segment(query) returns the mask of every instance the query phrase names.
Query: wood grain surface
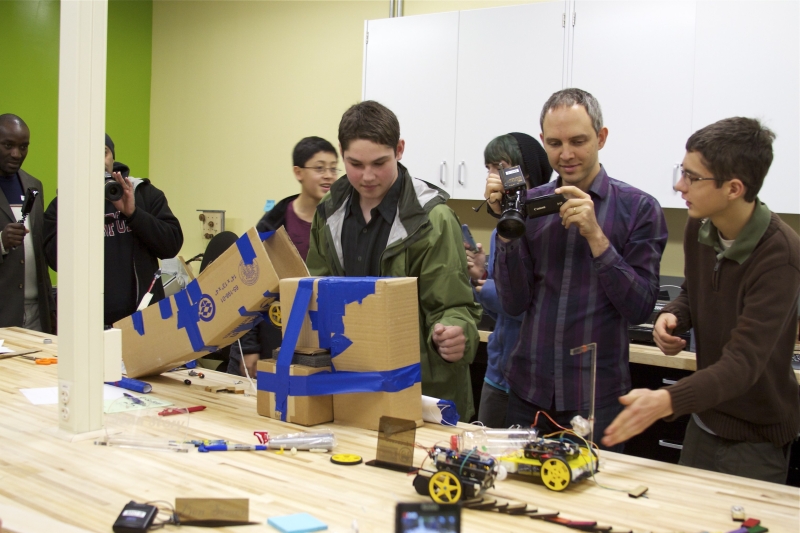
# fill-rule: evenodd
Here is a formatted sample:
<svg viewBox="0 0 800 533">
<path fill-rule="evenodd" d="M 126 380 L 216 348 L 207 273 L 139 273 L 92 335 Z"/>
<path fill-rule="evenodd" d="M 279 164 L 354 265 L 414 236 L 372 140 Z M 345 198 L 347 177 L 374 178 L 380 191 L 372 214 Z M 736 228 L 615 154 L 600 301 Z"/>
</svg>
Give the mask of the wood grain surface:
<svg viewBox="0 0 800 533">
<path fill-rule="evenodd" d="M 268 517 L 306 511 L 328 524 L 330 532 L 353 533 L 355 523 L 360 533 L 393 531 L 394 509 L 397 502 L 431 501 L 415 493 L 411 476 L 364 465 L 340 466 L 330 463 L 330 454 L 308 453 L 242 452 L 180 453 L 97 446 L 92 440 L 69 441 L 57 436 L 57 405 L 34 406 L 19 392 L 20 388 L 57 386 L 57 365 L 41 366 L 19 358 L 0 359 L 0 513 L 5 531 L 46 532 L 75 531 L 59 524 L 94 532 L 108 532 L 126 502 L 164 500 L 174 504 L 175 498 L 249 498 L 251 519 L 260 525 L 216 529 L 229 532 L 274 531 L 264 524 Z M 730 531 L 737 528 L 729 513 L 732 505 L 743 505 L 748 516 L 757 518 L 773 532 L 796 532 L 800 526 L 800 489 L 682 467 L 619 454 L 603 453 L 597 481 L 605 487 L 630 490 L 641 484 L 648 486 L 647 498 L 632 499 L 624 492 L 602 488 L 591 480 L 582 481 L 557 494 L 529 480 L 502 480 L 489 494 L 493 497 L 526 502 L 542 510 L 561 511 L 561 516 L 616 526 L 615 531 Z M 192 385 L 184 385 L 185 369 L 148 379 L 153 387 L 152 395 L 180 406 L 206 405 L 207 409 L 190 415 L 189 438 L 227 439 L 233 442 L 256 443 L 253 431 L 266 429 L 272 436 L 306 429 L 256 415 L 255 395 L 205 392 L 205 385 L 234 385 L 235 376 L 204 370 L 206 379 L 191 377 Z M 514 531 L 569 532 L 568 528 L 528 518 L 481 511 L 463 510 L 463 531 L 468 533 Z M 335 452 L 361 455 L 365 461 L 375 458 L 376 432 L 327 424 L 313 429 L 333 429 L 339 442 Z M 417 430 L 416 441 L 425 447 L 448 440 L 458 429 L 427 424 Z M 0 338 L 21 349 L 37 344 L 38 335 L 0 328 Z M 417 466 L 426 455 L 420 449 L 414 453 Z M 204 529 L 181 526 L 182 532 L 209 531 Z M 55 355 L 56 341 L 47 348 L 49 355 Z"/>
</svg>

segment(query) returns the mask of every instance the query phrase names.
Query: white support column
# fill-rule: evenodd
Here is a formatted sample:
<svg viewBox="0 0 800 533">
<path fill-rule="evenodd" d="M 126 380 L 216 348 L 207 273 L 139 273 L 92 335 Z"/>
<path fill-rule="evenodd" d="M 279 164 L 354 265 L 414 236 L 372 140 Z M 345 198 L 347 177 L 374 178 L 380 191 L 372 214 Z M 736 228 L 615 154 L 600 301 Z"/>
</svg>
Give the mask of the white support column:
<svg viewBox="0 0 800 533">
<path fill-rule="evenodd" d="M 59 426 L 60 432 L 74 436 L 100 430 L 103 423 L 103 395 L 102 388 L 104 368 L 103 311 L 104 247 L 103 234 L 104 222 L 102 177 L 104 156 L 107 20 L 108 0 L 61 0 L 58 147 L 58 246 Z"/>
</svg>

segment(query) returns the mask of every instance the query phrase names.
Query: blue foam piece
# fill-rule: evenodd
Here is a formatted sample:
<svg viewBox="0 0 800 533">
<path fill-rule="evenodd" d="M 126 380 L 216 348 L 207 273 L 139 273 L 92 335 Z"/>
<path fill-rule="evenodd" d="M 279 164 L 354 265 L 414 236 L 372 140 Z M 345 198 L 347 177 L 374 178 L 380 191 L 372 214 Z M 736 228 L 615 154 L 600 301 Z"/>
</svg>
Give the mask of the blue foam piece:
<svg viewBox="0 0 800 533">
<path fill-rule="evenodd" d="M 280 516 L 267 519 L 267 524 L 284 533 L 304 533 L 327 530 L 328 526 L 319 520 L 307 513 L 300 513 L 296 514 Z"/>
</svg>

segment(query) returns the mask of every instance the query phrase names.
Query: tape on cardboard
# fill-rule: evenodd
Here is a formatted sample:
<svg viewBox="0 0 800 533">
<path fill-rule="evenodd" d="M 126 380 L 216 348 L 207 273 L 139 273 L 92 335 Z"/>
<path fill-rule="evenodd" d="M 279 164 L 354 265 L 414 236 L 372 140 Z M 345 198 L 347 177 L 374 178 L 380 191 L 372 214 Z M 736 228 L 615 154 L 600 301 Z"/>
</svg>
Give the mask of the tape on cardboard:
<svg viewBox="0 0 800 533">
<path fill-rule="evenodd" d="M 288 384 L 288 396 L 314 396 L 353 393 L 398 392 L 406 389 L 421 381 L 421 366 L 418 362 L 408 366 L 393 370 L 385 371 L 363 372 L 338 371 L 332 372 L 321 372 L 306 376 L 290 376 L 280 377 L 277 373 L 258 372 L 257 381 L 257 387 L 259 391 L 276 392 L 276 410 L 278 410 L 277 390 L 280 386 L 282 381 Z"/>
<path fill-rule="evenodd" d="M 199 328 L 201 300 L 205 298 L 196 279 L 187 284 L 186 289 L 175 294 L 174 297 L 177 308 L 177 328 L 185 330 L 192 346 L 194 352 L 206 351 L 211 352 L 217 351 L 218 348 L 214 346 L 206 346 L 203 340 Z M 211 302 L 213 308 L 213 300 L 207 297 Z M 210 315 L 213 319 L 213 310 Z"/>
<path fill-rule="evenodd" d="M 421 381 L 421 364 L 417 363 L 396 370 L 369 372 L 339 372 L 335 371 L 318 373 L 307 376 L 289 376 L 289 370 L 300 333 L 313 294 L 314 278 L 300 279 L 276 364 L 275 373 L 259 372 L 257 378 L 257 390 L 275 393 L 275 410 L 281 413 L 281 420 L 286 422 L 288 396 L 309 396 L 364 392 L 399 392 Z M 319 332 L 320 347 L 338 351 L 336 355 L 343 352 L 353 342 L 344 335 L 344 317 L 346 305 L 356 301 L 360 302 L 375 291 L 376 278 L 318 279 L 318 312 L 309 312 L 312 322 L 312 327 Z"/>
<path fill-rule="evenodd" d="M 164 298 L 158 302 L 159 309 L 162 320 L 169 319 L 172 315 L 172 307 L 169 298 Z"/>
<path fill-rule="evenodd" d="M 143 336 L 145 332 L 144 331 L 143 316 L 141 311 L 135 311 L 131 317 L 133 325 L 133 327 L 137 333 L 141 336 Z"/>
<path fill-rule="evenodd" d="M 239 252 L 243 260 L 244 264 L 248 265 L 252 264 L 256 257 L 256 253 L 249 238 L 247 234 L 245 234 L 236 240 L 236 245 Z"/>
<path fill-rule="evenodd" d="M 268 239 L 274 235 L 275 231 L 268 231 L 266 232 L 259 232 L 259 237 L 262 242 Z"/>
</svg>

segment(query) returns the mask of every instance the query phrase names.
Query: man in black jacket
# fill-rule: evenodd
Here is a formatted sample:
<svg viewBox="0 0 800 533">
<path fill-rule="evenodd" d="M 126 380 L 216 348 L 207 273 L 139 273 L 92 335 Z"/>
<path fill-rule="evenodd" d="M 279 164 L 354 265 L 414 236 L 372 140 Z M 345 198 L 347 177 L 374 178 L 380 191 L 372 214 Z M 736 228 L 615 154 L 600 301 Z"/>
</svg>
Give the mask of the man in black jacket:
<svg viewBox="0 0 800 533">
<path fill-rule="evenodd" d="M 259 232 L 274 231 L 281 226 L 285 227 L 293 243 L 304 260 L 308 252 L 312 220 L 318 204 L 338 176 L 338 156 L 335 148 L 330 142 L 322 138 L 313 136 L 302 139 L 293 149 L 293 172 L 301 187 L 300 194 L 291 196 L 282 200 L 263 216 L 256 226 Z M 228 372 L 242 375 L 246 374 L 240 363 L 242 352 L 250 376 L 254 376 L 258 359 L 270 358 L 273 350 L 281 345 L 281 325 L 271 320 L 266 320 L 257 325 L 241 339 L 241 352 L 237 342 L 232 346 Z"/>
<path fill-rule="evenodd" d="M 21 118 L 12 114 L 1 114 L 0 119 L 0 295 L 0 327 L 16 326 L 48 333 L 53 333 L 52 314 L 55 310 L 52 299 L 51 285 L 43 250 L 43 230 L 44 192 L 41 182 L 20 168 L 27 156 L 30 139 L 30 130 Z M 23 201 L 29 188 L 39 190 L 25 224 L 19 223 Z"/>
<path fill-rule="evenodd" d="M 170 210 L 165 195 L 147 179 L 129 178 L 129 167 L 115 161 L 115 148 L 110 136 L 105 136 L 105 169 L 122 186 L 123 196 L 115 202 L 105 200 L 104 324 L 109 325 L 132 314 L 149 291 L 153 294 L 152 303 L 165 297 L 160 278 L 154 277 L 159 267 L 158 259 L 173 258 L 179 251 L 184 241 L 179 221 Z M 50 267 L 57 271 L 57 196 L 49 205 L 44 215 L 45 235 L 44 241 L 46 258 Z"/>
</svg>

